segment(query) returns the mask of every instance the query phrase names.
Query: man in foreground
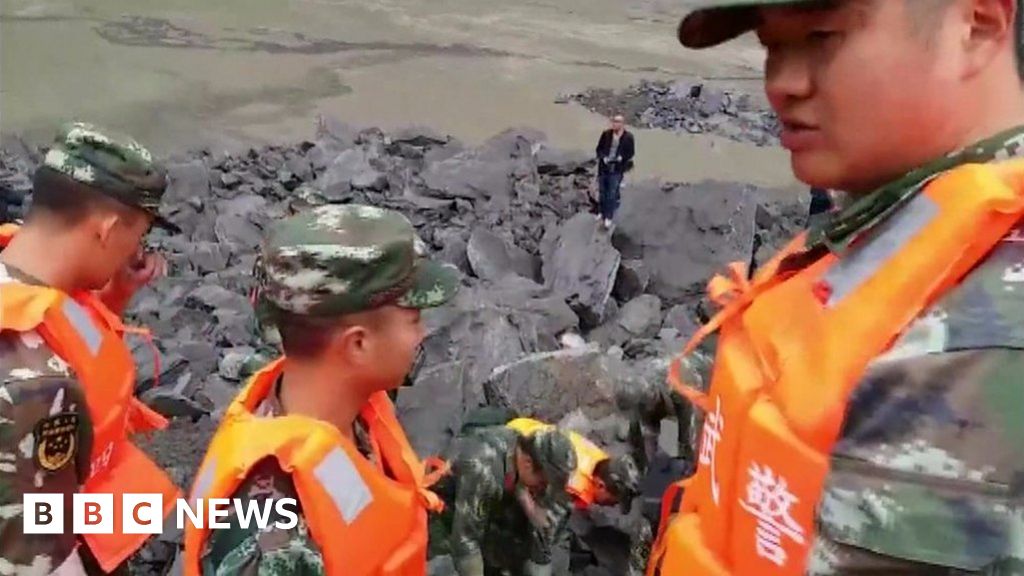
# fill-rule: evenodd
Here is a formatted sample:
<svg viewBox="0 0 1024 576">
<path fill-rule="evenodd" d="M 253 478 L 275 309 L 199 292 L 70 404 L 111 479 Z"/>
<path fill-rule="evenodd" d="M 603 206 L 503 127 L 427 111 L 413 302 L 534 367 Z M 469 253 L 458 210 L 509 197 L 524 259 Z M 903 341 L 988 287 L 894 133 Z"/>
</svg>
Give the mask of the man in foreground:
<svg viewBox="0 0 1024 576">
<path fill-rule="evenodd" d="M 1020 264 L 1024 259 L 1020 221 L 1024 213 L 1024 96 L 1021 71 L 1021 8 L 1016 0 L 810 0 L 792 3 L 708 1 L 682 21 L 678 36 L 686 47 L 709 47 L 753 29 L 766 50 L 765 91 L 783 126 L 782 143 L 789 150 L 794 174 L 806 184 L 845 192 L 850 200 L 842 210 L 789 245 L 747 284 L 741 269 L 713 279 L 708 291 L 724 308 L 685 350 L 718 329 L 717 356 L 707 392 L 678 386 L 705 414 L 697 468 L 677 509 L 667 493 L 663 529 L 648 568 L 665 575 L 686 574 L 1024 574 L 1020 478 L 1024 477 L 1024 429 L 1016 425 L 1024 414 L 1024 294 Z"/>
<path fill-rule="evenodd" d="M 162 258 L 142 252 L 141 241 L 153 224 L 176 229 L 156 212 L 167 183 L 164 172 L 140 144 L 83 123 L 65 124 L 34 176 L 33 203 L 23 226 L 4 225 L 0 237 L 0 376 L 0 511 L 0 574 L 98 574 L 115 572 L 127 574 L 127 559 L 143 545 L 149 535 L 123 533 L 120 518 L 114 519 L 113 534 L 72 534 L 72 500 L 75 493 L 112 494 L 117 501 L 125 493 L 161 493 L 165 504 L 158 523 L 169 510 L 179 493 L 166 474 L 129 440 L 129 434 L 163 427 L 167 422 L 134 398 L 135 364 L 121 337 L 127 329 L 119 318 L 134 293 L 164 270 Z M 24 534 L 22 505 L 25 494 L 57 493 L 64 496 L 64 526 L 61 534 Z"/>
<path fill-rule="evenodd" d="M 227 521 L 231 527 L 223 530 L 186 529 L 184 573 L 190 575 L 423 575 L 426 569 L 428 510 L 440 511 L 440 499 L 432 493 L 424 463 L 415 455 L 398 421 L 387 391 L 398 388 L 411 368 L 424 335 L 420 310 L 445 304 L 456 292 L 458 279 L 454 270 L 417 255 L 414 229 L 404 215 L 364 205 L 326 205 L 275 223 L 261 251 L 256 296 L 262 319 L 277 327 L 285 354 L 256 373 L 228 409 L 208 449 L 193 488 L 192 498 L 240 498 L 244 505 L 272 506 L 281 498 L 297 499 L 297 522 L 291 522 L 276 506 L 270 516 L 270 528 L 262 531 L 254 521 L 245 526 L 233 512 Z"/>
</svg>

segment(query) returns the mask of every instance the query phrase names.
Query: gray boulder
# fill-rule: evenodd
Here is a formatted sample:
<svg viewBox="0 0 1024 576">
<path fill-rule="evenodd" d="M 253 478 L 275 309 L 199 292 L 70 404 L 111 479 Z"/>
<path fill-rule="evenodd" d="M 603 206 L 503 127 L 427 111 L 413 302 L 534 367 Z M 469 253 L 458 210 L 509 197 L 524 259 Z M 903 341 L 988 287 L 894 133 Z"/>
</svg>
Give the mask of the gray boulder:
<svg viewBox="0 0 1024 576">
<path fill-rule="evenodd" d="M 644 293 L 650 281 L 650 273 L 642 260 L 623 260 L 620 266 L 613 289 L 613 295 L 622 302 L 626 302 Z"/>
<path fill-rule="evenodd" d="M 489 404 L 503 406 L 548 422 L 557 422 L 578 409 L 589 419 L 600 419 L 616 412 L 616 390 L 627 369 L 625 363 L 611 355 L 602 354 L 595 345 L 580 349 L 572 349 L 532 354 L 496 368 L 484 386 Z"/>
<path fill-rule="evenodd" d="M 607 234 L 590 214 L 577 214 L 559 227 L 550 241 L 545 237 L 546 252 L 544 259 L 543 272 L 544 278 L 555 294 L 563 297 L 580 317 L 585 327 L 594 327 L 603 321 L 621 259 L 619 252 L 612 246 Z"/>
<path fill-rule="evenodd" d="M 540 145 L 535 158 L 538 174 L 564 176 L 579 173 L 585 173 L 589 167 L 596 162 L 591 155 L 581 151 L 566 151 L 545 145 Z"/>
<path fill-rule="evenodd" d="M 486 200 L 494 198 L 507 198 L 512 192 L 512 181 L 510 177 L 513 167 L 513 162 L 509 160 L 499 161 L 489 161 L 476 158 L 476 151 L 461 153 L 453 157 L 429 164 L 421 175 L 426 195 L 441 198 L 464 198 L 472 200 Z"/>
<path fill-rule="evenodd" d="M 528 279 L 537 279 L 539 268 L 537 260 L 531 255 L 493 233 L 483 228 L 476 228 L 470 236 L 467 248 L 467 254 L 469 262 L 475 274 L 481 279 L 496 281 L 509 274 L 515 274 Z"/>
<path fill-rule="evenodd" d="M 754 219 L 758 195 L 753 187 L 710 182 L 694 185 L 676 185 L 662 188 L 657 182 L 646 182 L 631 188 L 618 215 L 619 222 L 614 235 L 614 244 L 627 259 L 642 259 L 651 276 L 649 290 L 671 305 L 701 297 L 708 279 L 721 270 L 725 263 L 736 261 L 749 262 L 753 253 Z"/>
<path fill-rule="evenodd" d="M 342 197 L 353 189 L 362 189 L 383 190 L 387 184 L 387 176 L 375 168 L 370 161 L 370 155 L 361 148 L 350 148 L 340 153 L 317 180 L 314 185 L 328 198 L 335 198 Z"/>
<path fill-rule="evenodd" d="M 634 337 L 639 338 L 652 338 L 658 333 L 661 322 L 661 301 L 657 296 L 650 294 L 643 294 L 623 305 L 618 314 L 617 323 Z"/>
<path fill-rule="evenodd" d="M 662 325 L 663 328 L 672 329 L 676 330 L 681 337 L 687 338 L 691 336 L 699 329 L 699 325 L 694 316 L 686 305 L 676 305 L 669 309 L 664 318 Z"/>
</svg>

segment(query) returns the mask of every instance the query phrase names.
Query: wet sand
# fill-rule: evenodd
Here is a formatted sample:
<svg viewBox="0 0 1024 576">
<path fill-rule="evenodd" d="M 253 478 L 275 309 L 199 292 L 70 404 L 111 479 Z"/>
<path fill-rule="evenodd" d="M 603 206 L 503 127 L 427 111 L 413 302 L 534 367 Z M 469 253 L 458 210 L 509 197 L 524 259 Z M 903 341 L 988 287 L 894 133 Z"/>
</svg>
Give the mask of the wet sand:
<svg viewBox="0 0 1024 576">
<path fill-rule="evenodd" d="M 0 9 L 0 131 L 26 135 L 31 142 L 46 142 L 58 121 L 83 117 L 129 132 L 164 154 L 199 146 L 232 149 L 250 144 L 310 138 L 316 114 L 330 114 L 355 125 L 391 128 L 412 124 L 426 125 L 474 144 L 511 126 L 526 125 L 545 131 L 554 145 L 591 150 L 607 120 L 574 104 L 555 104 L 558 95 L 592 86 L 620 88 L 641 79 L 719 78 L 757 93 L 760 54 L 749 41 L 712 52 L 685 52 L 675 41 L 674 28 L 686 0 L 537 0 L 515 3 L 492 0 L 215 0 L 130 0 L 48 1 L 5 0 Z M 787 187 L 793 184 L 785 152 L 705 136 L 636 130 L 638 151 L 636 178 L 658 177 L 670 180 L 724 179 Z"/>
</svg>

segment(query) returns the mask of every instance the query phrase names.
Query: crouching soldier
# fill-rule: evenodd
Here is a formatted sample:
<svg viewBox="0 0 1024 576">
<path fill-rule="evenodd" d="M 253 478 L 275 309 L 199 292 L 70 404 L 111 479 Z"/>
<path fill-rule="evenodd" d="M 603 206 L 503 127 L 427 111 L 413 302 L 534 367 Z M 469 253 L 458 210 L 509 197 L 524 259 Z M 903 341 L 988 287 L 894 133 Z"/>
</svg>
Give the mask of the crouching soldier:
<svg viewBox="0 0 1024 576">
<path fill-rule="evenodd" d="M 442 521 L 445 530 L 450 531 L 447 543 L 459 576 L 509 575 L 514 576 L 547 576 L 564 572 L 553 569 L 552 558 L 553 537 L 564 533 L 573 505 L 565 488 L 577 464 L 572 443 L 566 435 L 553 429 L 526 435 L 506 426 L 490 426 L 470 431 L 458 439 L 451 457 L 451 474 L 439 490 L 452 505 L 446 508 Z"/>
</svg>

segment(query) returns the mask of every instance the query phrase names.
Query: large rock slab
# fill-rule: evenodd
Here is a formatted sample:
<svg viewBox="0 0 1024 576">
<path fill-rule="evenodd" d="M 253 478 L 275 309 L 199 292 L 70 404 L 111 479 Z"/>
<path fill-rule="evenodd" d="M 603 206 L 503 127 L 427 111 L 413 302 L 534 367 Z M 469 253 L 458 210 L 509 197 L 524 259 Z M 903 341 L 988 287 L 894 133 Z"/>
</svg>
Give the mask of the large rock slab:
<svg viewBox="0 0 1024 576">
<path fill-rule="evenodd" d="M 364 189 L 383 190 L 387 185 L 386 175 L 373 166 L 370 161 L 371 156 L 365 151 L 359 148 L 353 148 L 341 152 L 327 168 L 314 185 L 328 198 L 341 198 L 353 189 Z"/>
<path fill-rule="evenodd" d="M 592 155 L 581 151 L 566 151 L 546 145 L 540 145 L 535 157 L 538 174 L 565 176 L 579 173 L 580 174 L 586 173 L 587 169 L 596 164 L 596 161 Z"/>
<path fill-rule="evenodd" d="M 467 376 L 468 368 L 465 362 L 445 362 L 420 371 L 412 387 L 400 389 L 395 406 L 400 420 L 413 447 L 421 457 L 441 454 L 460 430 L 466 411 L 483 403 L 482 388 L 472 385 Z"/>
<path fill-rule="evenodd" d="M 755 213 L 759 196 L 753 187 L 711 182 L 694 185 L 677 185 L 662 187 L 658 182 L 649 181 L 630 187 L 617 216 L 618 222 L 613 241 L 626 259 L 642 259 L 650 275 L 649 290 L 671 305 L 701 297 L 708 280 L 728 262 L 737 261 L 749 263 L 753 252 Z"/>
<path fill-rule="evenodd" d="M 496 368 L 484 386 L 489 404 L 504 406 L 547 422 L 557 422 L 578 409 L 589 419 L 600 419 L 616 412 L 616 390 L 626 371 L 625 363 L 613 356 L 602 353 L 595 345 L 580 349 L 572 349 L 533 354 Z"/>
<path fill-rule="evenodd" d="M 539 275 L 539 263 L 535 257 L 493 233 L 483 228 L 476 228 L 470 236 L 467 248 L 467 254 L 469 262 L 476 276 L 482 279 L 496 281 L 509 274 L 515 274 L 528 279 L 537 279 Z"/>
<path fill-rule="evenodd" d="M 579 315 L 585 326 L 594 327 L 603 320 L 621 259 L 620 252 L 613 247 L 607 234 L 594 218 L 587 214 L 577 214 L 552 233 L 544 259 L 543 276 L 554 293 L 564 298 L 573 310 Z"/>
<path fill-rule="evenodd" d="M 508 197 L 512 193 L 513 187 L 511 176 L 514 164 L 512 160 L 490 161 L 477 158 L 475 152 L 471 151 L 429 164 L 421 175 L 426 195 L 441 198 L 464 198 L 474 200 L 485 200 L 497 197 L 502 198 Z"/>
</svg>

